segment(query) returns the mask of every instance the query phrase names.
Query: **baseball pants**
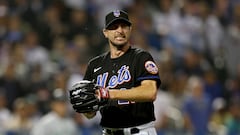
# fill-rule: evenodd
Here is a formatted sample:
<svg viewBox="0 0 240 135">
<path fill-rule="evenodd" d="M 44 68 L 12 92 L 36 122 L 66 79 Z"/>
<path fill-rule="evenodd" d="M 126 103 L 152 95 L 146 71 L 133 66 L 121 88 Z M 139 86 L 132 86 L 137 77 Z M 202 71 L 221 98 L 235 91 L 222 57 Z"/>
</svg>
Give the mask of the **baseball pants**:
<svg viewBox="0 0 240 135">
<path fill-rule="evenodd" d="M 149 122 L 151 123 L 144 124 L 139 126 L 126 128 L 107 128 L 103 127 L 102 135 L 157 135 L 156 129 L 154 127 L 154 122 Z"/>
</svg>

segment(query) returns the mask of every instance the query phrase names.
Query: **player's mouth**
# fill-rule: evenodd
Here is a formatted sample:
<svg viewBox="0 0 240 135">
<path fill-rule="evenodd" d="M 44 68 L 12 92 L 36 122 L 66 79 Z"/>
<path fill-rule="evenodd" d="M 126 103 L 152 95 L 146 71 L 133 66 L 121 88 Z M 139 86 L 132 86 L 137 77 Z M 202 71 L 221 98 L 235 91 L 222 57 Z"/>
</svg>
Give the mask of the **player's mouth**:
<svg viewBox="0 0 240 135">
<path fill-rule="evenodd" d="M 114 38 L 117 40 L 124 40 L 125 38 L 125 36 L 118 36 Z"/>
</svg>

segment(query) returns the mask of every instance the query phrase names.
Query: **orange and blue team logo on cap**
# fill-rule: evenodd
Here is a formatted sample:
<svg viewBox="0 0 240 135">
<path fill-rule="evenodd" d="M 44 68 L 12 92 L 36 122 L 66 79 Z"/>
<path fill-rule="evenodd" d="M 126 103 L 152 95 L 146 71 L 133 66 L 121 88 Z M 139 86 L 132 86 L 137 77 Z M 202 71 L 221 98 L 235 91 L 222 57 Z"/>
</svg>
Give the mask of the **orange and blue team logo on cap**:
<svg viewBox="0 0 240 135">
<path fill-rule="evenodd" d="M 119 10 L 115 10 L 114 12 L 113 10 L 113 13 L 115 17 L 119 17 L 120 15 L 120 11 Z"/>
<path fill-rule="evenodd" d="M 145 68 L 149 73 L 153 74 L 157 74 L 158 72 L 158 68 L 154 62 L 152 61 L 149 61 L 145 62 Z"/>
</svg>

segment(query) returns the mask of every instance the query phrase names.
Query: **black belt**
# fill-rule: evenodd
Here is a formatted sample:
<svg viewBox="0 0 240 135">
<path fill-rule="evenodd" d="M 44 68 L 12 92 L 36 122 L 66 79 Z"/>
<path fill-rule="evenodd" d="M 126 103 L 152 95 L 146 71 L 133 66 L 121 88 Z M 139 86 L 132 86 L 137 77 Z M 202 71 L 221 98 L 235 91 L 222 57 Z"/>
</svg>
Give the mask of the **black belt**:
<svg viewBox="0 0 240 135">
<path fill-rule="evenodd" d="M 124 130 L 123 129 L 119 130 L 117 130 L 105 129 L 107 133 L 107 134 L 112 135 L 124 135 Z M 130 131 L 131 134 L 134 134 L 139 133 L 140 130 L 137 128 L 131 128 Z"/>
</svg>

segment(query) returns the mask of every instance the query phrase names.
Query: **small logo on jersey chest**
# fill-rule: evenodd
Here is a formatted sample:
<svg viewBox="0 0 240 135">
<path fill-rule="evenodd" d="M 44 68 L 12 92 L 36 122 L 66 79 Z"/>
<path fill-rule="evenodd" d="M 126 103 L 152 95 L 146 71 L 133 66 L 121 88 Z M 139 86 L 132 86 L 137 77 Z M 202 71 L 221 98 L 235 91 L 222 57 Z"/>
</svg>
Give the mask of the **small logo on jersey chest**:
<svg viewBox="0 0 240 135">
<path fill-rule="evenodd" d="M 102 67 L 97 67 L 99 68 L 94 68 L 94 73 L 100 70 Z"/>
</svg>

